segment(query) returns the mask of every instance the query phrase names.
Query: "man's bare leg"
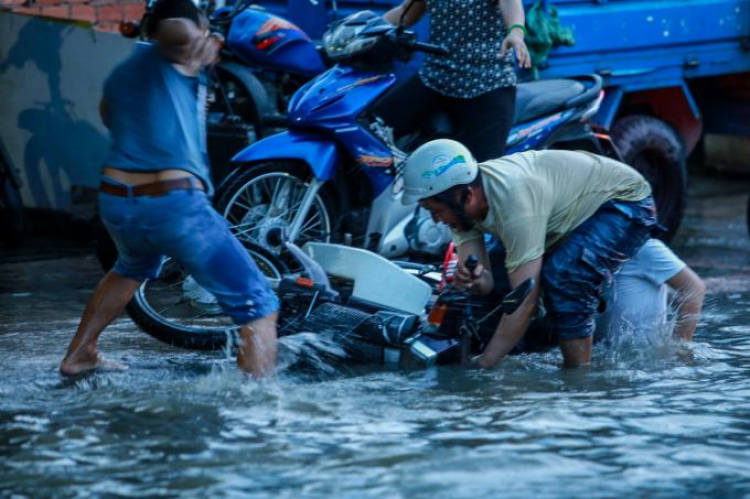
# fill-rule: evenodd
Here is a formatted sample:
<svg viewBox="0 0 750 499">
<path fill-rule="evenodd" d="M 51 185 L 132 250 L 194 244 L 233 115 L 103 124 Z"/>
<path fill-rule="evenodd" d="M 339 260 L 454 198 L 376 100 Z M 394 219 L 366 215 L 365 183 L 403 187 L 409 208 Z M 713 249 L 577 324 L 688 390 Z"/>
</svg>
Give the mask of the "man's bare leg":
<svg viewBox="0 0 750 499">
<path fill-rule="evenodd" d="M 71 376 L 99 367 L 107 367 L 126 368 L 126 366 L 107 360 L 100 355 L 97 349 L 97 340 L 104 328 L 120 315 L 137 290 L 141 283 L 137 281 L 117 275 L 114 271 L 109 271 L 98 285 L 87 305 L 76 333 L 60 366 L 61 374 Z"/>
<path fill-rule="evenodd" d="M 237 359 L 237 364 L 240 369 L 256 377 L 263 377 L 273 372 L 275 367 L 278 347 L 277 330 L 277 321 L 278 313 L 275 312 L 267 316 L 250 322 L 244 325 L 241 330 L 241 343 L 238 350 Z"/>
<path fill-rule="evenodd" d="M 593 336 L 590 336 L 586 338 L 569 340 L 560 340 L 560 346 L 563 354 L 565 367 L 583 367 L 591 364 L 591 356 L 592 352 Z"/>
</svg>

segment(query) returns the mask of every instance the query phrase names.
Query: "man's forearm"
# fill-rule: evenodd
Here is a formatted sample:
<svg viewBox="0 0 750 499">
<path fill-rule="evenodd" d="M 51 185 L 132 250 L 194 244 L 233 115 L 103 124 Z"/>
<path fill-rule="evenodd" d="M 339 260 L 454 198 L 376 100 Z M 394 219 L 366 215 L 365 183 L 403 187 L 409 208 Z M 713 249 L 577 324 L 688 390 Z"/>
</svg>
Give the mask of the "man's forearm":
<svg viewBox="0 0 750 499">
<path fill-rule="evenodd" d="M 510 352 L 524 335 L 532 318 L 536 315 L 538 302 L 540 295 L 540 280 L 542 264 L 541 257 L 524 264 L 509 273 L 508 278 L 514 289 L 530 279 L 536 284 L 520 306 L 513 314 L 503 316 L 489 344 L 483 353 L 477 360 L 479 367 L 485 368 L 494 367 Z"/>
<path fill-rule="evenodd" d="M 495 367 L 518 343 L 525 333 L 530 323 L 536 312 L 536 300 L 531 304 L 527 298 L 527 304 L 521 306 L 514 314 L 503 316 L 490 342 L 482 354 L 477 360 L 478 367 L 487 368 Z"/>
<path fill-rule="evenodd" d="M 423 1 L 419 0 L 408 0 L 395 7 L 384 14 L 383 18 L 394 25 L 398 25 L 405 11 L 406 15 L 403 19 L 404 26 L 408 27 L 412 26 L 418 22 L 424 14 L 426 9 Z"/>
<path fill-rule="evenodd" d="M 215 63 L 218 58 L 218 54 L 221 44 L 220 36 L 209 34 L 207 29 L 201 28 L 191 21 L 185 19 L 177 18 L 164 20 L 159 23 L 159 28 L 154 38 L 158 46 L 160 54 L 168 60 L 182 67 L 188 74 L 196 74 L 203 67 Z"/>
<path fill-rule="evenodd" d="M 706 290 L 705 284 L 693 270 L 686 266 L 684 269 L 667 281 L 667 285 L 676 290 L 678 294 L 677 303 L 677 318 L 674 335 L 682 339 L 688 341 L 692 340 L 699 319 Z"/>
<path fill-rule="evenodd" d="M 179 18 L 163 20 L 159 24 L 159 29 L 154 39 L 158 43 L 160 54 L 174 63 L 186 65 L 192 63 L 193 49 L 194 42 L 203 35 L 196 25 L 191 21 Z"/>
<path fill-rule="evenodd" d="M 399 5 L 386 12 L 383 16 L 384 19 L 394 25 L 397 25 L 402 14 L 403 10 L 402 6 Z"/>
<path fill-rule="evenodd" d="M 674 331 L 674 335 L 683 340 L 688 341 L 692 341 L 698 323 L 702 308 L 702 299 L 700 300 L 690 298 L 685 300 L 678 306 L 677 313 L 677 317 Z"/>
</svg>

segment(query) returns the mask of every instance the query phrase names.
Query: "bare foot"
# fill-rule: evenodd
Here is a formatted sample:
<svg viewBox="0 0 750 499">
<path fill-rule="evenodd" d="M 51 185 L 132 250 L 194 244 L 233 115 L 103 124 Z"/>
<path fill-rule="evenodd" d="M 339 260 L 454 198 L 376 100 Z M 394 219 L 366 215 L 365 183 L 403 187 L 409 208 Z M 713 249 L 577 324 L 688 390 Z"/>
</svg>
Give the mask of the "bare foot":
<svg viewBox="0 0 750 499">
<path fill-rule="evenodd" d="M 74 376 L 89 371 L 97 369 L 110 370 L 127 370 L 129 366 L 106 358 L 97 352 L 92 356 L 85 357 L 81 356 L 71 356 L 63 360 L 60 367 L 61 374 L 65 376 Z"/>
</svg>

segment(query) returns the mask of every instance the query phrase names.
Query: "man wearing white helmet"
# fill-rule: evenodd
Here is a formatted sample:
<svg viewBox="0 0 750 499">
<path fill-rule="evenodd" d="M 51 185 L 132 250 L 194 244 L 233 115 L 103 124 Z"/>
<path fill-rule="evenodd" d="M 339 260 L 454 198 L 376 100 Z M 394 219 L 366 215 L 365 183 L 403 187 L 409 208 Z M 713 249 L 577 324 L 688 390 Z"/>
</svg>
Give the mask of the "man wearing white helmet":
<svg viewBox="0 0 750 499">
<path fill-rule="evenodd" d="M 605 286 L 624 262 L 632 257 L 658 227 L 650 186 L 638 172 L 620 162 L 584 152 L 560 151 L 528 151 L 477 164 L 467 149 L 458 142 L 442 139 L 425 143 L 410 156 L 404 169 L 404 204 L 419 202 L 437 220 L 451 226 L 461 263 L 472 253 L 478 257 L 480 264 L 471 275 L 460 262 L 455 280 L 476 294 L 488 294 L 494 284 L 483 236 L 487 232 L 502 242 L 507 252 L 505 263 L 511 285 L 515 287 L 532 277 L 536 284 L 529 297 L 515 313 L 503 318 L 483 354 L 475 360 L 483 368 L 495 366 L 522 338 L 536 310 L 541 289 L 547 312 L 561 347 L 566 366 L 589 365 L 596 319 Z"/>
</svg>

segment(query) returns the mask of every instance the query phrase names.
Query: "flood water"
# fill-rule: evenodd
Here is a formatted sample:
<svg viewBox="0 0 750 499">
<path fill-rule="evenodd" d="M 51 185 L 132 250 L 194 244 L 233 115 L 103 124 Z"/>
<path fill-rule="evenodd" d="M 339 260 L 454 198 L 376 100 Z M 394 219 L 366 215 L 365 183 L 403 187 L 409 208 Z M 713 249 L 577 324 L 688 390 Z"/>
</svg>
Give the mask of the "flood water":
<svg viewBox="0 0 750 499">
<path fill-rule="evenodd" d="M 423 371 L 331 370 L 303 374 L 283 367 L 294 358 L 297 342 L 284 349 L 281 371 L 275 379 L 260 383 L 243 379 L 225 353 L 188 352 L 164 345 L 142 333 L 124 316 L 101 337 L 102 352 L 131 366 L 128 371 L 99 373 L 73 381 L 60 378 L 56 370 L 89 294 L 100 275 L 93 256 L 84 251 L 46 254 L 42 259 L 13 254 L 0 268 L 0 495 L 75 497 L 102 496 L 225 496 L 472 497 L 491 496 L 526 497 L 679 497 L 688 496 L 740 497 L 750 495 L 750 247 L 744 227 L 745 194 L 721 195 L 721 210 L 710 193 L 693 201 L 676 248 L 708 280 L 709 294 L 695 344 L 685 349 L 667 339 L 619 351 L 597 349 L 591 370 L 561 370 L 559 352 L 514 357 L 487 373 L 446 368 Z"/>
</svg>

